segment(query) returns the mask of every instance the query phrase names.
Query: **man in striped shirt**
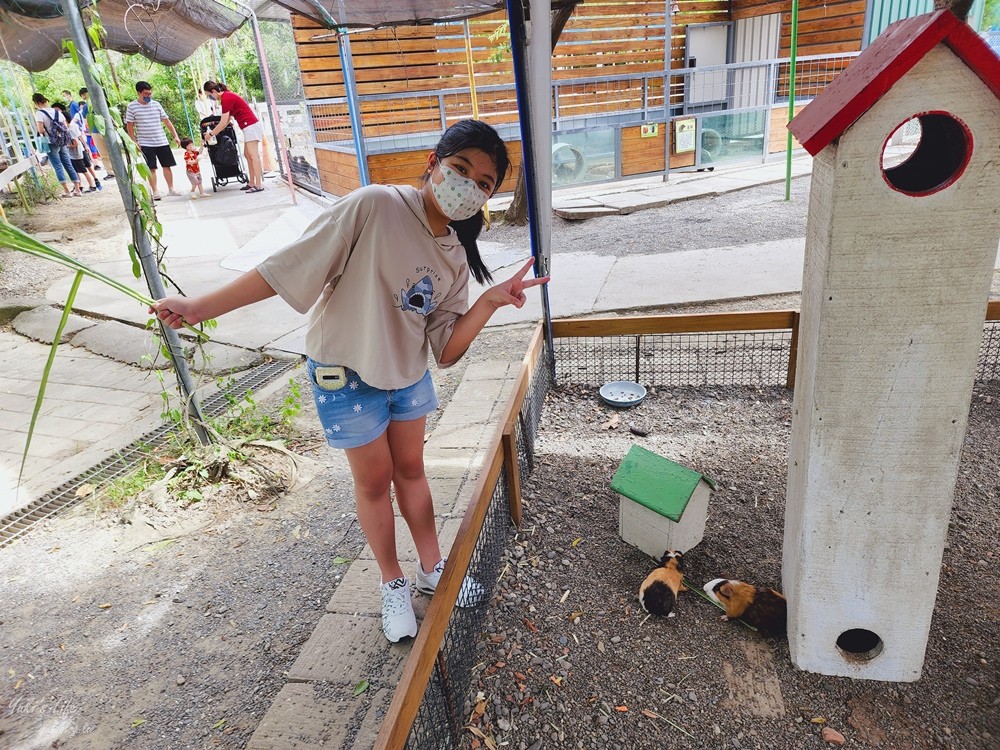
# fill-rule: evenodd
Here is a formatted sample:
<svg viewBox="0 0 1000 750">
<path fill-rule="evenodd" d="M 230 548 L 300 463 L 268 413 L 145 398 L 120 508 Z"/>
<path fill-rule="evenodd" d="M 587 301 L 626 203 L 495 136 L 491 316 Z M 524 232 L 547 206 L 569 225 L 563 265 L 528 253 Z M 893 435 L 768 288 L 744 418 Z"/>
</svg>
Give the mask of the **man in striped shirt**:
<svg viewBox="0 0 1000 750">
<path fill-rule="evenodd" d="M 161 200 L 157 187 L 157 163 L 163 167 L 168 193 L 173 197 L 181 194 L 173 189 L 173 177 L 171 169 L 176 163 L 164 131 L 164 125 L 170 131 L 176 144 L 180 145 L 179 137 L 173 124 L 160 104 L 152 99 L 152 87 L 148 82 L 140 81 L 135 84 L 138 99 L 130 103 L 126 110 L 125 122 L 128 133 L 139 146 L 150 172 L 150 184 L 154 200 Z"/>
</svg>

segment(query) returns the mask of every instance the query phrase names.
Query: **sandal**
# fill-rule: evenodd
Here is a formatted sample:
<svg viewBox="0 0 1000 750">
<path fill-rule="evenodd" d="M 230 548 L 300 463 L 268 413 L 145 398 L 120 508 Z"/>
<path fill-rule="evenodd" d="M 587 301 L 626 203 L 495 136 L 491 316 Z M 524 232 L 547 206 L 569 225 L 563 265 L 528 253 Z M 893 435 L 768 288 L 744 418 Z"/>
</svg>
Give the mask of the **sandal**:
<svg viewBox="0 0 1000 750">
<path fill-rule="evenodd" d="M 245 185 L 241 187 L 240 186 L 240 191 L 247 191 L 251 189 L 251 186 L 249 185 Z"/>
<path fill-rule="evenodd" d="M 263 192 L 265 188 L 261 187 L 252 187 L 247 190 L 247 194 Z"/>
</svg>

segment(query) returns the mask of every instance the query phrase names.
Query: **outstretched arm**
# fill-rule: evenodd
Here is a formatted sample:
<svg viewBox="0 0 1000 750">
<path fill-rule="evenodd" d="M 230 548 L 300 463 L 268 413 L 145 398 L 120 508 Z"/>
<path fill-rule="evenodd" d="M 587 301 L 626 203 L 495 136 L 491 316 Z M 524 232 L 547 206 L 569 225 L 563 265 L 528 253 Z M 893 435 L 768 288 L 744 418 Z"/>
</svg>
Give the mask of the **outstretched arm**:
<svg viewBox="0 0 1000 750">
<path fill-rule="evenodd" d="M 490 288 L 479 297 L 469 310 L 456 321 L 449 339 L 440 357 L 442 366 L 453 364 L 462 356 L 496 310 L 507 305 L 512 305 L 520 309 L 526 301 L 525 289 L 549 282 L 549 276 L 525 280 L 524 277 L 534 264 L 534 260 L 530 259 L 512 277 Z"/>
<path fill-rule="evenodd" d="M 230 118 L 230 112 L 224 112 L 221 116 L 219 124 L 209 131 L 209 135 L 214 136 L 221 132 L 229 124 Z"/>
<path fill-rule="evenodd" d="M 169 117 L 164 117 L 162 121 L 166 126 L 171 133 L 174 139 L 175 143 L 179 145 L 180 139 L 176 129 Z"/>
<path fill-rule="evenodd" d="M 211 319 L 245 306 L 268 298 L 276 294 L 275 290 L 267 283 L 257 270 L 253 269 L 216 290 L 200 296 L 191 298 L 179 295 L 172 295 L 157 301 L 150 307 L 149 312 L 156 315 L 167 326 L 177 329 L 185 323 L 192 325 Z"/>
</svg>

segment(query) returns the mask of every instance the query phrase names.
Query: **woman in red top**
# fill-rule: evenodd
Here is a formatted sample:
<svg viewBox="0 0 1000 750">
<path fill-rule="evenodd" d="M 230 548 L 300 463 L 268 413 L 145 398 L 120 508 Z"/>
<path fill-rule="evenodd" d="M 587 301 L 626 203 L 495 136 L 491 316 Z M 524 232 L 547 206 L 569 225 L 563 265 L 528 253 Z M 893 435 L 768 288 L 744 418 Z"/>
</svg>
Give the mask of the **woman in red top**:
<svg viewBox="0 0 1000 750">
<path fill-rule="evenodd" d="M 229 91 L 225 85 L 210 80 L 204 83 L 203 90 L 212 99 L 221 103 L 222 115 L 219 124 L 207 133 L 207 137 L 213 137 L 223 130 L 233 119 L 238 124 L 243 134 L 244 142 L 244 153 L 248 166 L 248 185 L 243 188 L 248 194 L 263 191 L 262 178 L 262 167 L 259 147 L 263 134 L 263 127 L 250 106 L 243 98 Z"/>
</svg>

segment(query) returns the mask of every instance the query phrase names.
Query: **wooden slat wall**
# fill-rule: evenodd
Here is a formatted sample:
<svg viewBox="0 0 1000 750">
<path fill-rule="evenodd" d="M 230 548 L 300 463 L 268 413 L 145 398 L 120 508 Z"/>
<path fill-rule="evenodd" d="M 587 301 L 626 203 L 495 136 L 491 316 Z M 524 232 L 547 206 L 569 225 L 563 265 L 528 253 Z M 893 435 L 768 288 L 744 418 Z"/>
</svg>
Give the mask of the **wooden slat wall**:
<svg viewBox="0 0 1000 750">
<path fill-rule="evenodd" d="M 368 160 L 370 178 L 373 183 L 394 184 L 409 184 L 415 187 L 420 186 L 423 173 L 427 165 L 428 149 L 421 150 L 371 155 Z M 500 187 L 501 192 L 512 190 L 521 164 L 522 154 L 520 140 L 506 143 L 511 165 L 511 170 Z"/>
<path fill-rule="evenodd" d="M 350 35 L 357 88 L 361 95 L 427 92 L 427 96 L 365 103 L 363 115 L 366 137 L 437 131 L 441 126 L 438 91 L 469 87 L 464 24 L 455 23 L 381 30 Z M 667 0 L 589 0 L 578 6 L 564 29 L 553 55 L 553 81 L 659 72 L 668 67 L 683 68 L 685 25 L 729 20 L 728 0 L 681 0 L 671 28 Z M 517 108 L 512 91 L 484 92 L 482 86 L 513 84 L 512 67 L 502 12 L 469 20 L 479 116 L 494 124 L 517 122 Z M 313 39 L 330 33 L 309 20 L 292 16 L 306 99 L 345 97 L 342 69 L 335 38 Z M 619 80 L 560 88 L 558 105 L 561 117 L 641 109 L 643 102 L 641 85 Z M 448 94 L 443 97 L 447 123 L 473 115 L 469 94 Z M 660 84 L 647 93 L 648 107 L 662 106 L 664 93 Z M 342 118 L 327 121 L 327 126 L 344 127 Z M 683 92 L 674 90 L 673 97 L 679 100 Z"/>
<path fill-rule="evenodd" d="M 830 55 L 860 51 L 862 39 L 866 0 L 831 0 L 824 2 L 817 0 L 801 0 L 799 8 L 798 52 L 800 56 L 813 55 Z M 734 20 L 781 12 L 782 18 L 779 57 L 788 57 L 790 53 L 791 15 L 791 0 L 772 2 L 765 0 L 733 0 L 732 16 Z"/>
<path fill-rule="evenodd" d="M 660 122 L 658 135 L 643 138 L 641 134 L 641 126 L 623 127 L 621 133 L 622 176 L 627 176 L 653 172 L 663 172 L 665 168 L 666 142 L 666 132 L 669 128 L 668 124 Z"/>
<path fill-rule="evenodd" d="M 321 188 L 332 195 L 343 196 L 360 186 L 360 178 L 356 156 L 352 153 L 339 152 L 323 149 L 315 149 L 317 164 L 320 175 Z"/>
<path fill-rule="evenodd" d="M 768 149 L 768 153 L 775 153 L 784 152 L 787 147 L 787 139 L 788 108 L 787 107 L 775 107 L 770 110 L 770 125 Z M 801 145 L 793 136 L 793 149 L 800 149 Z M 795 116 L 804 109 L 804 106 L 796 106 L 795 111 Z"/>
</svg>

